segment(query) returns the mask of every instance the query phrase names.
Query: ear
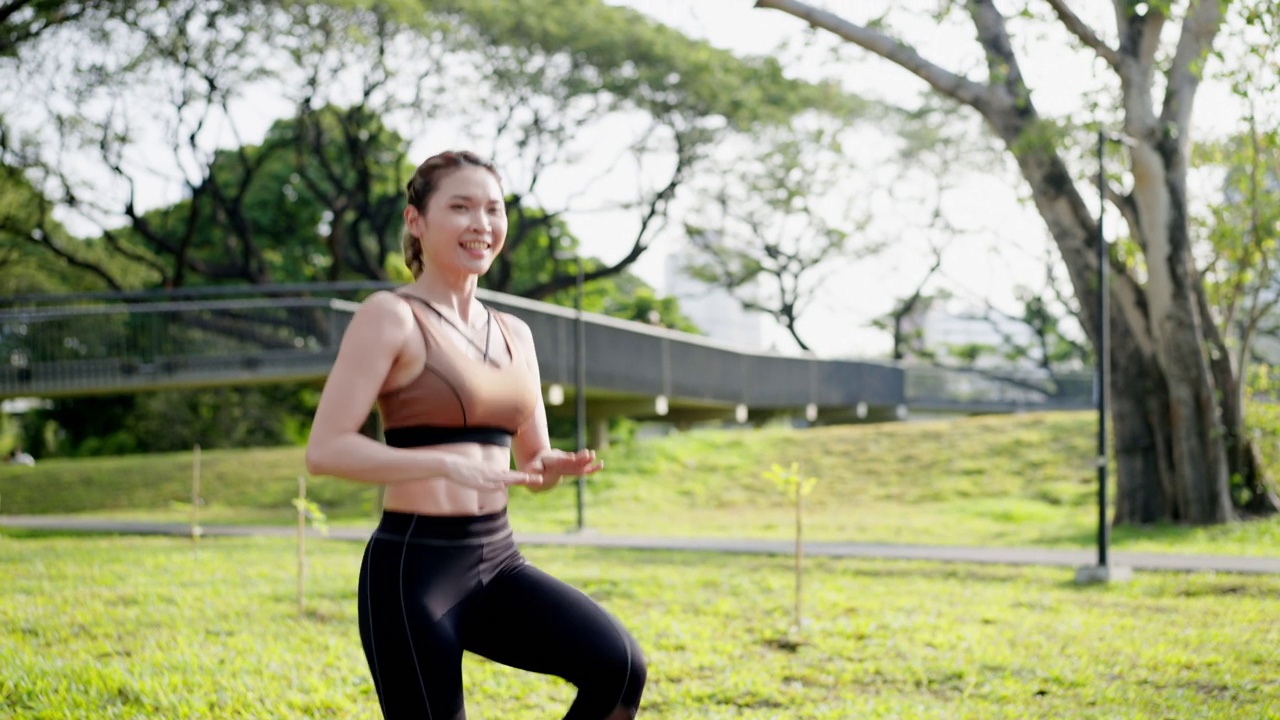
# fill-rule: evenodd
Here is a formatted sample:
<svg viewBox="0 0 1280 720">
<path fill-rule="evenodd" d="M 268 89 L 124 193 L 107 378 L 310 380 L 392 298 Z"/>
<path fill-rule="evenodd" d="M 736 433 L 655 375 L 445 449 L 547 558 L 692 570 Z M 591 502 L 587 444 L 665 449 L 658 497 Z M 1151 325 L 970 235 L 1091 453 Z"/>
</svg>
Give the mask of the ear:
<svg viewBox="0 0 1280 720">
<path fill-rule="evenodd" d="M 412 226 L 419 219 L 420 214 L 417 208 L 411 205 L 406 205 L 403 215 L 406 226 Z"/>
</svg>

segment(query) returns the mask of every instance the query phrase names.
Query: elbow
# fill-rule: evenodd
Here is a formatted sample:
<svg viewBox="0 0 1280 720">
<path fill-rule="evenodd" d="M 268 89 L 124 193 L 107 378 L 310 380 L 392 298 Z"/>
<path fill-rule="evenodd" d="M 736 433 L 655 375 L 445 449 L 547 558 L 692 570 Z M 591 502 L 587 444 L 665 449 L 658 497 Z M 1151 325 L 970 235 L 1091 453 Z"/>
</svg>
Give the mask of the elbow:
<svg viewBox="0 0 1280 720">
<path fill-rule="evenodd" d="M 305 465 L 307 473 L 313 476 L 330 474 L 329 469 L 329 465 L 319 443 L 315 442 L 315 438 L 311 438 L 308 442 L 305 452 Z"/>
</svg>

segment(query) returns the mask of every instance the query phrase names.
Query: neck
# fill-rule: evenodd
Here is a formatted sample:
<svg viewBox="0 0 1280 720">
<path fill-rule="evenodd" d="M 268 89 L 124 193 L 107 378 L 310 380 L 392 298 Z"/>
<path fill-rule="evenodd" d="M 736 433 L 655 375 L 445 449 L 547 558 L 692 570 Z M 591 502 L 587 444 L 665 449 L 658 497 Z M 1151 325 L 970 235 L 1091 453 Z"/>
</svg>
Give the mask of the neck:
<svg viewBox="0 0 1280 720">
<path fill-rule="evenodd" d="M 473 310 L 479 310 L 475 296 L 478 285 L 478 276 L 470 273 L 461 273 L 451 274 L 442 272 L 430 264 L 425 264 L 422 273 L 409 287 L 412 292 L 444 309 L 452 310 L 461 322 L 469 323 Z"/>
</svg>

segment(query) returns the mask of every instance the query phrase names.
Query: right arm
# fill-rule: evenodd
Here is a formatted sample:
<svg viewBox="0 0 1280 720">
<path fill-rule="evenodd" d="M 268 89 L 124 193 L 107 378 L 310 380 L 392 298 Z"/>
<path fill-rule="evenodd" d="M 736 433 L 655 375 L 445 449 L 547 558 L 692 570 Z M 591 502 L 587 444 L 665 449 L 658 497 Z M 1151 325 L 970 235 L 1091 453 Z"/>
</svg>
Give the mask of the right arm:
<svg viewBox="0 0 1280 720">
<path fill-rule="evenodd" d="M 401 300 L 391 293 L 378 292 L 368 298 L 357 310 L 343 336 L 337 357 L 324 386 L 314 418 L 306 450 L 306 468 L 312 475 L 329 475 L 371 484 L 387 484 L 449 475 L 450 456 L 444 453 L 389 447 L 359 432 L 412 328 L 413 319 Z"/>
</svg>

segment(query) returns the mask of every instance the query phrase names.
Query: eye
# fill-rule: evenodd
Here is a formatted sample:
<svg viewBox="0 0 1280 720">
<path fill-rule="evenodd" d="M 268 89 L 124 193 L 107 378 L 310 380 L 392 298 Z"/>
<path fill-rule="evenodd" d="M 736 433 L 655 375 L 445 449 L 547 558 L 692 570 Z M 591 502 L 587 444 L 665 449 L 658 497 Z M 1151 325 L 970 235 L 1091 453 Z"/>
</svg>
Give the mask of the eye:
<svg viewBox="0 0 1280 720">
<path fill-rule="evenodd" d="M 462 211 L 467 209 L 466 205 L 461 203 L 454 203 L 450 205 L 451 209 Z"/>
</svg>

